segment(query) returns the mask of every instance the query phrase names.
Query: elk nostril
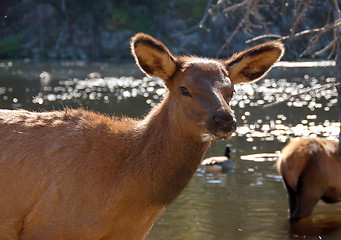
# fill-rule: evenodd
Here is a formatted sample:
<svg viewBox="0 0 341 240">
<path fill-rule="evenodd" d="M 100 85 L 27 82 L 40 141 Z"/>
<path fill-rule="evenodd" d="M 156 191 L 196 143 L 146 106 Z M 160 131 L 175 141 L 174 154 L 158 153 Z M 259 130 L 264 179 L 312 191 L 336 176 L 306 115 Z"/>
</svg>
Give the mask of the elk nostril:
<svg viewBox="0 0 341 240">
<path fill-rule="evenodd" d="M 212 119 L 212 120 L 217 127 L 222 129 L 223 130 L 229 131 L 237 129 L 236 128 L 236 121 L 233 115 L 227 112 L 218 112 Z"/>
<path fill-rule="evenodd" d="M 213 122 L 217 125 L 219 125 L 219 121 L 221 121 L 216 117 L 218 116 L 214 116 L 212 119 Z"/>
</svg>

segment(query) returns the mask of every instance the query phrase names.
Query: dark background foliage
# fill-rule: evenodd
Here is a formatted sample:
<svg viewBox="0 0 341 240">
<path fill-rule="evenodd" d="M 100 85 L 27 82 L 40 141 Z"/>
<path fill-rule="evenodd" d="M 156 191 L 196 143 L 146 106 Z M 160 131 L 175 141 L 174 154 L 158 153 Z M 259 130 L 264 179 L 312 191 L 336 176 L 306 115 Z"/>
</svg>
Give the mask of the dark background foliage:
<svg viewBox="0 0 341 240">
<path fill-rule="evenodd" d="M 193 54 L 211 57 L 219 56 L 225 57 L 246 47 L 245 41 L 256 36 L 269 33 L 287 35 L 304 30 L 325 26 L 332 18 L 332 13 L 328 1 L 322 0 L 312 0 L 298 22 L 295 22 L 305 6 L 305 1 L 295 0 L 282 1 L 278 0 L 254 0 L 246 7 L 242 7 L 226 11 L 230 7 L 244 1 L 228 0 L 211 1 L 201 0 L 167 0 L 163 1 L 155 0 L 106 0 L 100 1 L 88 0 L 0 0 L 0 58 L 70 59 L 74 60 L 78 59 L 93 60 L 114 60 L 131 59 L 129 51 L 129 42 L 131 37 L 138 32 L 148 33 L 161 40 L 176 54 Z M 286 60 L 296 60 L 305 49 L 309 43 L 311 36 L 305 36 L 298 39 L 286 42 L 287 47 Z M 317 51 L 333 39 L 333 32 L 319 36 L 319 42 L 315 45 Z M 325 59 L 328 54 L 319 57 Z"/>
</svg>

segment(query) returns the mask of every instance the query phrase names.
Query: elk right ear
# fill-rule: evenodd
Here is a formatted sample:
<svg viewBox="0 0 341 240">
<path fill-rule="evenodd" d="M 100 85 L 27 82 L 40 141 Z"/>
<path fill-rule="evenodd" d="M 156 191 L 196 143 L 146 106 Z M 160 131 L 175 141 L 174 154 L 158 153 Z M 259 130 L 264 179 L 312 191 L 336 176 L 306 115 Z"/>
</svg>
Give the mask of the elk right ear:
<svg viewBox="0 0 341 240">
<path fill-rule="evenodd" d="M 282 57 L 284 53 L 284 47 L 282 43 L 277 41 L 272 41 L 266 43 L 255 46 L 233 55 L 230 59 L 225 62 L 225 64 L 230 73 L 230 78 L 233 84 L 255 81 L 262 77 L 270 70 L 274 63 L 278 61 Z"/>
<path fill-rule="evenodd" d="M 166 46 L 159 41 L 155 39 L 149 35 L 141 33 L 137 33 L 132 39 L 131 44 L 131 50 L 137 64 L 143 72 L 152 77 L 158 77 L 166 81 L 170 79 L 173 75 L 177 68 L 178 64 L 177 58 L 172 55 Z"/>
</svg>

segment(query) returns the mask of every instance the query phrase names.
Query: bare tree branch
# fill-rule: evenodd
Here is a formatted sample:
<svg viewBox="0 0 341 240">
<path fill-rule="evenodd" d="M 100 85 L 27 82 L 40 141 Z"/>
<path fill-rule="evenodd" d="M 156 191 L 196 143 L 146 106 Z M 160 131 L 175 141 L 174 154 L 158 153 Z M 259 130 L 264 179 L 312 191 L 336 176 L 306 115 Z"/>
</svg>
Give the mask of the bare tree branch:
<svg viewBox="0 0 341 240">
<path fill-rule="evenodd" d="M 335 74 L 336 82 L 341 83 L 341 27 L 339 27 L 334 29 L 334 34 L 336 40 L 336 58 L 335 56 L 336 65 Z M 332 6 L 334 18 L 334 21 L 339 21 L 341 18 L 341 11 L 339 7 L 339 4 L 337 0 L 329 0 L 330 5 Z M 341 122 L 341 86 L 337 86 L 336 88 L 338 95 L 338 101 L 339 119 Z M 341 157 L 341 126 L 340 128 L 339 138 L 338 151 L 339 157 Z"/>
<path fill-rule="evenodd" d="M 291 39 L 299 37 L 306 35 L 315 33 L 319 33 L 321 34 L 331 30 L 340 26 L 341 26 L 341 19 L 339 19 L 333 24 L 328 24 L 321 28 L 317 28 L 309 30 L 305 30 L 292 35 L 282 36 L 274 34 L 271 34 L 261 35 L 251 39 L 247 40 L 246 43 L 249 43 L 260 40 L 260 39 L 269 38 L 277 38 L 277 40 L 285 41 Z"/>
</svg>

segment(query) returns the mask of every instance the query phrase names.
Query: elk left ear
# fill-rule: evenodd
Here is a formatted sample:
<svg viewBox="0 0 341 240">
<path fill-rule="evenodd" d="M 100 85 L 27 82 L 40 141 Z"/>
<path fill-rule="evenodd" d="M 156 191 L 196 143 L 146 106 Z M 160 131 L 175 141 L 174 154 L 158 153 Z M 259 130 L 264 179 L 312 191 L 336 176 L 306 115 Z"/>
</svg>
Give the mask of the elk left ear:
<svg viewBox="0 0 341 240">
<path fill-rule="evenodd" d="M 132 53 L 135 58 L 137 64 L 143 72 L 150 76 L 155 77 L 159 77 L 165 81 L 169 80 L 174 73 L 177 69 L 179 64 L 177 57 L 173 56 L 166 46 L 162 43 L 149 35 L 141 33 L 137 33 L 132 39 L 131 43 L 131 47 Z"/>
<path fill-rule="evenodd" d="M 262 44 L 256 46 L 235 54 L 229 59 L 225 62 L 225 66 L 226 66 L 230 73 L 230 78 L 233 84 L 236 84 L 244 82 L 249 82 L 257 80 L 264 76 L 271 68 L 275 62 L 276 62 L 283 56 L 284 52 L 284 47 L 282 43 L 277 41 L 273 41 Z"/>
</svg>

